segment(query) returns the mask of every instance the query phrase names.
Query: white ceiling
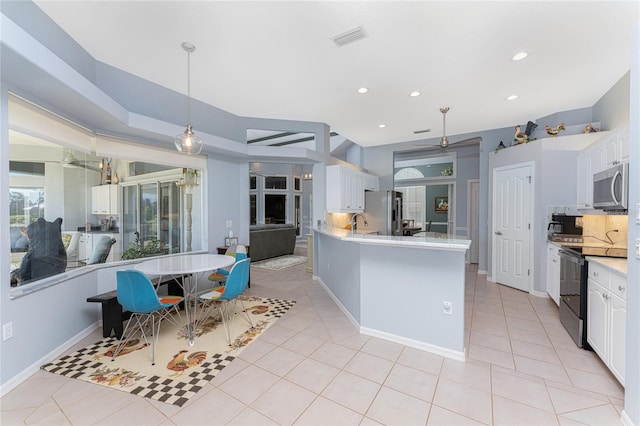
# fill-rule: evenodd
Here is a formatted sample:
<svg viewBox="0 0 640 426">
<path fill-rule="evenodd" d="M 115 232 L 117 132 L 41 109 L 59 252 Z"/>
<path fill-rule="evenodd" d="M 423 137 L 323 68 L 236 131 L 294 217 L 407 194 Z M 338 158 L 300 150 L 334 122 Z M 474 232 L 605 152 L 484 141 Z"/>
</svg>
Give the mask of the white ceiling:
<svg viewBox="0 0 640 426">
<path fill-rule="evenodd" d="M 186 54 L 180 43 L 187 40 L 198 47 L 191 57 L 191 93 L 194 98 L 241 116 L 326 122 L 338 133 L 364 147 L 442 136 L 442 118 L 439 108 L 448 105 L 447 134 L 452 135 L 512 126 L 562 111 L 591 106 L 629 70 L 630 28 L 640 17 L 639 1 L 460 2 L 456 1 L 321 1 L 255 1 L 36 1 L 37 5 L 97 60 L 186 94 Z M 361 25 L 368 37 L 338 48 L 330 38 Z M 517 63 L 510 59 L 518 51 L 528 51 L 529 57 Z M 415 135 L 412 131 L 430 128 L 430 133 Z M 513 102 L 504 99 L 514 93 L 520 97 Z M 418 97 L 407 96 L 414 89 L 423 93 Z M 359 95 L 357 89 L 364 86 L 370 91 Z"/>
</svg>

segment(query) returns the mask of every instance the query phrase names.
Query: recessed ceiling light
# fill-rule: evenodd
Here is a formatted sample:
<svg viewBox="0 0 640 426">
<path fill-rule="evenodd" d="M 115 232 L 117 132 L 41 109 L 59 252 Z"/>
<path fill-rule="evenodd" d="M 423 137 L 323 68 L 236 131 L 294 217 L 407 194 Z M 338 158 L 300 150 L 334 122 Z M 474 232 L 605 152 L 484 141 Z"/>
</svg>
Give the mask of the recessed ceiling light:
<svg viewBox="0 0 640 426">
<path fill-rule="evenodd" d="M 359 93 L 363 94 L 368 92 L 368 89 L 366 87 L 362 87 L 358 89 L 358 93 Z"/>
<path fill-rule="evenodd" d="M 410 97 L 416 97 L 421 95 L 421 92 L 417 91 L 414 91 L 409 94 Z"/>
<path fill-rule="evenodd" d="M 507 101 L 511 101 L 517 99 L 518 97 L 518 95 L 511 95 L 507 97 L 506 98 Z"/>
<path fill-rule="evenodd" d="M 519 61 L 525 59 L 528 55 L 528 53 L 526 52 L 517 52 L 512 58 L 512 60 L 517 61 Z"/>
<path fill-rule="evenodd" d="M 381 128 L 385 128 L 386 126 L 386 124 L 379 124 L 378 127 Z"/>
</svg>

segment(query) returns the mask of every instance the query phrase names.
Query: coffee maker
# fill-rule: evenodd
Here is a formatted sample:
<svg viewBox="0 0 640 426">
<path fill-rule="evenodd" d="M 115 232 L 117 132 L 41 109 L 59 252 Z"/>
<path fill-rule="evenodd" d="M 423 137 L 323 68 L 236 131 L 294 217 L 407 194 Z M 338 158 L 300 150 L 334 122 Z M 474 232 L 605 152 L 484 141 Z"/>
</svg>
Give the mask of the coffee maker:
<svg viewBox="0 0 640 426">
<path fill-rule="evenodd" d="M 572 242 L 582 242 L 582 216 L 559 214 L 553 214 L 551 220 L 548 225 L 547 232 L 548 230 L 548 239 L 553 241 Z"/>
</svg>

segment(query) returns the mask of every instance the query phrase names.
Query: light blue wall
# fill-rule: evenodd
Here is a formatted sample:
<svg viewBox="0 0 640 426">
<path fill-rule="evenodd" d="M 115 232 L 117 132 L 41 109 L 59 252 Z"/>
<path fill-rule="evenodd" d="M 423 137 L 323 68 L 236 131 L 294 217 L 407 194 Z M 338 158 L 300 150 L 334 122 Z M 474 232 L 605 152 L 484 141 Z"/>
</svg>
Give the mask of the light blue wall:
<svg viewBox="0 0 640 426">
<path fill-rule="evenodd" d="M 632 256 L 631 249 L 628 264 L 628 278 L 626 344 L 625 411 L 632 424 L 640 425 L 640 355 L 640 283 L 640 260 Z M 633 31 L 630 57 L 631 55 L 630 90 L 629 114 L 630 122 L 630 145 L 629 192 L 629 206 L 638 206 L 640 202 L 640 21 L 635 24 Z M 631 207 L 629 216 L 628 237 L 628 247 L 632 248 L 640 238 L 640 224 L 636 223 L 634 215 L 638 215 L 638 208 Z"/>
</svg>

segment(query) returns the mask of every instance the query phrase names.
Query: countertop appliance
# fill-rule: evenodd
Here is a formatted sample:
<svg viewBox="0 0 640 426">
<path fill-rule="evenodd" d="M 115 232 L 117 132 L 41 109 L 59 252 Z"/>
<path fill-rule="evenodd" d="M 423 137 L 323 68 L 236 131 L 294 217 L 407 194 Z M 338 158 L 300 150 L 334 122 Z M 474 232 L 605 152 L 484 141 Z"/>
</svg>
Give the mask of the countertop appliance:
<svg viewBox="0 0 640 426">
<path fill-rule="evenodd" d="M 372 229 L 376 229 L 380 235 L 388 235 L 403 236 L 402 221 L 402 193 L 397 191 L 365 191 L 365 212 L 369 224 L 368 227 Z"/>
<path fill-rule="evenodd" d="M 628 164 L 619 164 L 601 172 L 595 173 L 593 179 L 593 205 L 595 209 L 614 210 L 627 210 L 628 194 Z"/>
<path fill-rule="evenodd" d="M 548 239 L 553 241 L 570 242 L 582 242 L 582 228 L 581 224 L 582 216 L 569 215 L 563 214 L 553 214 L 551 220 L 548 225 L 547 232 L 548 230 Z"/>
<path fill-rule="evenodd" d="M 585 257 L 589 256 L 612 257 L 627 258 L 627 249 L 621 248 L 572 246 L 564 246 L 559 250 L 560 260 L 560 302 L 559 313 L 561 322 L 579 348 L 591 350 L 590 346 L 587 342 L 587 289 L 588 263 Z"/>
</svg>

